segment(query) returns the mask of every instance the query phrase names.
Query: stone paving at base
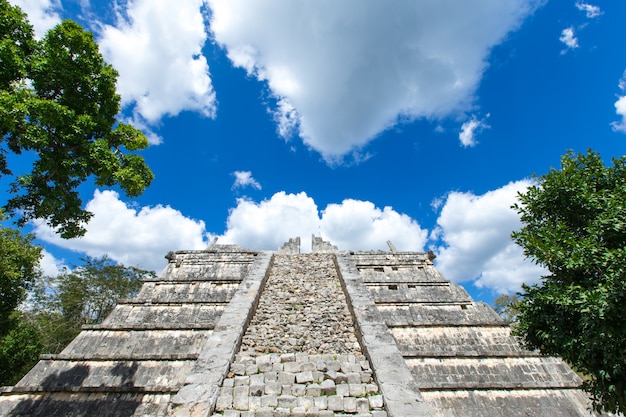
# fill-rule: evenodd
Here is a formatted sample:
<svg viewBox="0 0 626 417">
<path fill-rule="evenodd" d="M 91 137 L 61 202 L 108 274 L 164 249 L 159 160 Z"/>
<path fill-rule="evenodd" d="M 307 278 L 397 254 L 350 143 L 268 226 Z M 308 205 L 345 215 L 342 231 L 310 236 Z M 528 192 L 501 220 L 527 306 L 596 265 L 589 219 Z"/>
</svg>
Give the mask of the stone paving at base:
<svg viewBox="0 0 626 417">
<path fill-rule="evenodd" d="M 256 312 L 243 338 L 242 345 L 220 390 L 214 417 L 331 417 L 336 416 L 387 417 L 382 397 L 374 380 L 370 364 L 361 352 L 343 290 L 331 255 L 325 254 L 275 256 L 268 280 L 260 298 Z"/>
</svg>

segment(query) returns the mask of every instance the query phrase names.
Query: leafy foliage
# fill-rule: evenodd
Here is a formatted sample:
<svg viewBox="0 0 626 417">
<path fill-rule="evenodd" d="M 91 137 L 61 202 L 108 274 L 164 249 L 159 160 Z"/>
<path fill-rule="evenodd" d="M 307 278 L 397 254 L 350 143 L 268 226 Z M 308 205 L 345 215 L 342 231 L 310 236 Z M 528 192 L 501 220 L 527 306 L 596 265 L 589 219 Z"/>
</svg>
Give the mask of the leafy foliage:
<svg viewBox="0 0 626 417">
<path fill-rule="evenodd" d="M 518 312 L 519 297 L 516 295 L 504 294 L 500 294 L 494 301 L 494 305 L 493 307 L 496 313 L 512 327 L 516 327 L 517 325 L 519 310 Z"/>
<path fill-rule="evenodd" d="M 25 314 L 16 310 L 9 316 L 10 329 L 6 335 L 0 339 L 0 385 L 13 385 L 37 362 L 39 355 L 43 350 L 43 345 L 41 341 L 41 336 L 37 328 L 30 322 Z"/>
<path fill-rule="evenodd" d="M 39 273 L 38 265 L 41 254 L 41 248 L 33 244 L 31 235 L 24 236 L 17 230 L 0 226 L 0 337 L 4 336 L 11 328 L 12 322 L 9 318 L 13 311 L 26 296 L 26 292 L 34 282 Z M 4 215 L 0 211 L 0 220 L 4 219 Z"/>
<path fill-rule="evenodd" d="M 584 386 L 592 395 L 597 410 L 626 412 L 626 156 L 613 160 L 613 166 L 606 168 L 599 154 L 589 150 L 587 154 L 568 153 L 562 158 L 560 171 L 554 169 L 537 179 L 537 184 L 519 196 L 520 202 L 513 207 L 520 213 L 524 227 L 512 236 L 524 249 L 525 254 L 549 269 L 551 274 L 543 278 L 540 284 L 524 287 L 525 294 L 518 305 L 519 313 L 518 333 L 530 348 L 539 348 L 543 353 L 560 355 L 578 371 L 590 377 Z"/>
<path fill-rule="evenodd" d="M 156 276 L 154 272 L 132 267 L 117 264 L 105 256 L 101 258 L 87 258 L 83 260 L 84 264 L 70 271 L 66 271 L 58 276 L 41 281 L 34 295 L 36 309 L 34 318 L 43 336 L 43 343 L 47 352 L 55 353 L 61 351 L 80 331 L 83 324 L 100 324 L 112 310 L 120 299 L 132 297 L 140 289 L 144 278 Z"/>
<path fill-rule="evenodd" d="M 153 175 L 141 156 L 130 153 L 146 148 L 149 142 L 143 133 L 129 125 L 116 122 L 116 116 L 120 110 L 120 97 L 116 93 L 117 72 L 105 62 L 91 33 L 85 31 L 77 23 L 66 20 L 49 31 L 41 41 L 34 40 L 32 28 L 19 8 L 12 6 L 5 0 L 0 0 L 0 130 L 0 175 L 13 174 L 7 164 L 6 156 L 9 151 L 18 154 L 29 152 L 36 155 L 31 172 L 18 176 L 9 189 L 15 195 L 7 204 L 7 209 L 13 213 L 22 212 L 21 224 L 36 218 L 44 219 L 65 238 L 81 236 L 85 231 L 83 225 L 93 214 L 81 208 L 83 203 L 76 188 L 89 178 L 93 178 L 97 187 L 118 185 L 130 196 L 137 196 L 152 182 Z"/>
</svg>

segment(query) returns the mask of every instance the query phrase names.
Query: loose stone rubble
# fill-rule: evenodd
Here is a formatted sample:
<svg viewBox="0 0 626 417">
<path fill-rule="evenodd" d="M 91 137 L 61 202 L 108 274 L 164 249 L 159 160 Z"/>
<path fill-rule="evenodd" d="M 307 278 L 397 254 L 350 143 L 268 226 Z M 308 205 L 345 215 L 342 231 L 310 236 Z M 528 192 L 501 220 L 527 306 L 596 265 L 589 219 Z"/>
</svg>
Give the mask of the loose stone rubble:
<svg viewBox="0 0 626 417">
<path fill-rule="evenodd" d="M 348 414 L 357 414 L 363 417 L 386 417 L 382 398 L 374 381 L 368 361 L 362 354 L 332 255 L 324 254 L 275 256 L 254 316 L 243 338 L 241 348 L 220 390 L 215 409 L 225 416 L 246 416 L 252 412 L 256 416 L 300 416 L 321 417 Z"/>
<path fill-rule="evenodd" d="M 276 353 L 303 352 L 311 354 L 323 354 L 360 353 L 361 349 L 356 337 L 352 320 L 331 255 L 321 254 L 307 254 L 305 255 L 285 255 L 274 258 L 269 277 L 252 320 L 242 342 L 242 351 L 251 356 L 261 353 Z"/>
</svg>

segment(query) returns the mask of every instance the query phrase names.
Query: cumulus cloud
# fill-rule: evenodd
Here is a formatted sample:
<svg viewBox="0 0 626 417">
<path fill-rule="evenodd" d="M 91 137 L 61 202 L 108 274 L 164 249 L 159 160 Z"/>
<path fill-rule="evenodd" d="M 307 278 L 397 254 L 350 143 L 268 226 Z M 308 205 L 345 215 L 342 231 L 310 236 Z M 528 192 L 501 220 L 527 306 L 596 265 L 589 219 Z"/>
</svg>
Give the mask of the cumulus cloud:
<svg viewBox="0 0 626 417">
<path fill-rule="evenodd" d="M 626 70 L 619 83 L 619 87 L 624 95 L 618 96 L 618 100 L 616 101 L 614 105 L 616 109 L 616 114 L 622 118 L 622 120 L 611 124 L 614 131 L 626 133 L 626 74 Z"/>
<path fill-rule="evenodd" d="M 320 214 L 314 200 L 305 193 L 291 194 L 279 191 L 269 199 L 258 203 L 245 199 L 239 199 L 236 207 L 231 210 L 227 223 L 227 230 L 218 240 L 223 243 L 236 243 L 242 246 L 257 249 L 275 250 L 292 237 L 301 237 L 302 252 L 311 251 L 311 235 L 320 236 L 340 249 L 364 250 L 379 249 L 389 250 L 386 241 L 391 240 L 398 250 L 422 251 L 427 238 L 427 231 L 422 229 L 417 222 L 406 215 L 395 211 L 390 207 L 378 208 L 372 202 L 347 199 L 339 204 L 329 204 Z"/>
<path fill-rule="evenodd" d="M 212 12 L 210 26 L 216 41 L 225 48 L 232 62 L 260 80 L 266 81 L 278 104 L 275 109 L 280 134 L 287 137 L 294 130 L 308 146 L 320 152 L 329 161 L 360 148 L 379 134 L 402 120 L 424 117 L 442 117 L 467 108 L 486 68 L 489 51 L 521 23 L 542 1 L 536 0 L 481 0 L 470 3 L 458 0 L 416 2 L 411 0 L 399 0 L 391 3 L 381 0 L 364 2 L 356 0 L 338 2 L 320 1 L 306 3 L 281 0 L 270 2 L 259 0 L 207 0 Z"/>
<path fill-rule="evenodd" d="M 64 261 L 56 258 L 50 253 L 44 249 L 42 252 L 42 257 L 40 261 L 40 267 L 42 271 L 45 276 L 56 276 L 60 274 L 67 266 L 65 265 Z"/>
<path fill-rule="evenodd" d="M 576 6 L 580 11 L 584 11 L 586 15 L 586 17 L 591 19 L 599 17 L 602 13 L 602 12 L 599 6 L 597 6 L 582 2 L 578 2 L 577 1 Z"/>
<path fill-rule="evenodd" d="M 216 99 L 209 73 L 208 61 L 202 54 L 202 48 L 207 39 L 202 0 L 193 0 L 181 2 L 158 2 L 147 0 L 117 3 L 116 25 L 101 25 L 99 43 L 105 57 L 119 72 L 118 90 L 122 97 L 122 105 L 132 108 L 138 123 L 154 125 L 164 116 L 174 116 L 185 110 L 197 112 L 209 117 L 214 117 L 216 109 Z"/>
<path fill-rule="evenodd" d="M 219 237 L 219 243 L 235 243 L 243 247 L 252 249 L 275 250 L 292 237 L 302 237 L 303 250 L 310 249 L 309 235 L 319 233 L 319 219 L 317 206 L 313 199 L 303 192 L 296 194 L 288 194 L 282 191 L 275 194 L 268 200 L 264 200 L 258 203 L 248 199 L 238 199 L 236 208 L 231 208 L 227 222 L 227 231 Z"/>
<path fill-rule="evenodd" d="M 107 255 L 112 259 L 127 265 L 133 265 L 155 270 L 159 273 L 166 263 L 163 257 L 171 250 L 186 249 L 201 249 L 207 246 L 204 222 L 187 218 L 180 212 L 168 206 L 144 207 L 140 209 L 133 208 L 119 199 L 119 195 L 113 191 L 97 191 L 85 207 L 95 215 L 86 226 L 87 232 L 83 237 L 67 240 L 61 239 L 46 224 L 37 224 L 34 231 L 37 237 L 46 242 L 95 257 Z"/>
<path fill-rule="evenodd" d="M 515 211 L 510 208 L 516 201 L 517 192 L 523 191 L 530 185 L 529 181 L 524 180 L 510 183 L 500 188 L 481 195 L 475 195 L 471 193 L 453 192 L 448 194 L 437 221 L 437 229 L 432 236 L 442 242 L 434 248 L 438 256 L 436 262 L 439 269 L 445 277 L 457 282 L 473 281 L 479 287 L 485 287 L 501 292 L 514 292 L 519 290 L 522 283 L 535 283 L 546 271 L 524 258 L 522 251 L 510 238 L 511 232 L 518 229 L 521 225 L 519 217 Z"/>
<path fill-rule="evenodd" d="M 252 173 L 249 171 L 236 171 L 231 174 L 235 177 L 235 181 L 231 189 L 242 188 L 249 186 L 258 190 L 262 188 L 260 184 L 252 177 Z"/>
<path fill-rule="evenodd" d="M 563 49 L 562 54 L 566 53 L 568 50 L 578 48 L 578 40 L 575 35 L 573 27 L 569 27 L 562 30 L 561 37 L 558 39 L 568 47 L 564 51 Z"/>
<path fill-rule="evenodd" d="M 96 191 L 86 208 L 94 213 L 84 237 L 68 240 L 61 239 L 45 224 L 37 224 L 34 231 L 39 239 L 57 246 L 96 257 L 106 255 L 127 265 L 135 265 L 160 272 L 166 263 L 163 257 L 169 250 L 204 249 L 209 239 L 219 237 L 218 243 L 231 243 L 253 250 L 276 250 L 292 237 L 302 237 L 302 252 L 311 251 L 311 235 L 320 236 L 342 250 L 388 250 L 387 241 L 391 241 L 399 251 L 423 251 L 427 245 L 438 253 L 437 265 L 446 278 L 459 282 L 472 281 L 479 287 L 484 287 L 499 292 L 510 292 L 519 290 L 521 283 L 534 283 L 545 271 L 524 259 L 521 249 L 512 242 L 508 235 L 520 226 L 518 215 L 509 208 L 515 201 L 516 192 L 523 190 L 529 185 L 529 181 L 519 181 L 479 196 L 469 193 L 452 192 L 442 200 L 436 229 L 429 234 L 416 220 L 389 207 L 378 208 L 373 202 L 349 199 L 328 205 L 320 211 L 315 201 L 304 192 L 293 194 L 282 191 L 261 202 L 240 198 L 230 211 L 224 233 L 207 233 L 204 222 L 186 217 L 180 212 L 168 206 L 134 207 L 120 200 L 118 194 L 112 191 Z M 46 253 L 42 265 L 46 273 L 53 274 L 63 267 L 63 263 Z"/>
<path fill-rule="evenodd" d="M 58 13 L 62 8 L 61 4 L 59 0 L 9 0 L 9 3 L 19 6 L 28 16 L 28 20 L 33 26 L 37 38 L 42 38 L 46 32 L 57 24 L 61 22 L 61 19 Z"/>
<path fill-rule="evenodd" d="M 474 115 L 471 120 L 467 121 L 462 125 L 461 130 L 459 134 L 459 139 L 461 143 L 464 147 L 472 147 L 476 145 L 476 135 L 483 130 L 491 127 L 487 124 L 486 125 L 485 119 L 480 120 Z M 489 118 L 489 114 L 485 117 Z"/>
<path fill-rule="evenodd" d="M 380 249 L 389 250 L 386 243 L 389 239 L 399 251 L 422 251 L 427 239 L 428 232 L 420 227 L 418 223 L 407 215 L 397 212 L 391 207 L 379 208 L 369 201 L 346 199 L 340 204 L 329 204 L 322 213 L 321 222 L 321 233 L 323 238 L 330 241 L 341 249 L 364 250 Z"/>
</svg>

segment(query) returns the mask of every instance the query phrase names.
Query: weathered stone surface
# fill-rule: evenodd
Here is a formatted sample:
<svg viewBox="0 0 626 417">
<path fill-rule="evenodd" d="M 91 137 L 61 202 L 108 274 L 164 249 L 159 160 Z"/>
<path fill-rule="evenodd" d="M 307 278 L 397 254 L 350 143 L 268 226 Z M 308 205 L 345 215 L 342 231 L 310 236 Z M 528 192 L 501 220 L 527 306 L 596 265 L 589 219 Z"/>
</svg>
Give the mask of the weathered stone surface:
<svg viewBox="0 0 626 417">
<path fill-rule="evenodd" d="M 352 321 L 334 264 L 332 255 L 322 254 L 304 254 L 275 256 L 269 277 L 253 318 L 242 342 L 242 351 L 251 356 L 276 352 L 291 353 L 299 352 L 313 354 L 331 353 L 335 354 L 360 352 Z M 297 373 L 302 370 L 289 368 L 290 372 Z"/>
<path fill-rule="evenodd" d="M 57 416 L 252 417 L 330 417 L 350 415 L 357 417 L 476 416 L 496 417 L 513 416 L 590 416 L 586 395 L 576 388 L 581 380 L 559 359 L 543 357 L 520 348 L 501 319 L 486 304 L 473 302 L 464 289 L 444 279 L 434 266 L 430 254 L 390 251 L 340 252 L 330 243 L 313 237 L 313 254 L 300 254 L 299 239 L 293 239 L 277 254 L 244 250 L 233 245 L 212 245 L 204 251 L 182 251 L 168 254 L 169 263 L 159 278 L 147 280 L 136 298 L 121 302 L 101 325 L 87 327 L 60 355 L 46 355 L 17 385 L 0 391 L 0 416 L 21 417 Z"/>
</svg>

